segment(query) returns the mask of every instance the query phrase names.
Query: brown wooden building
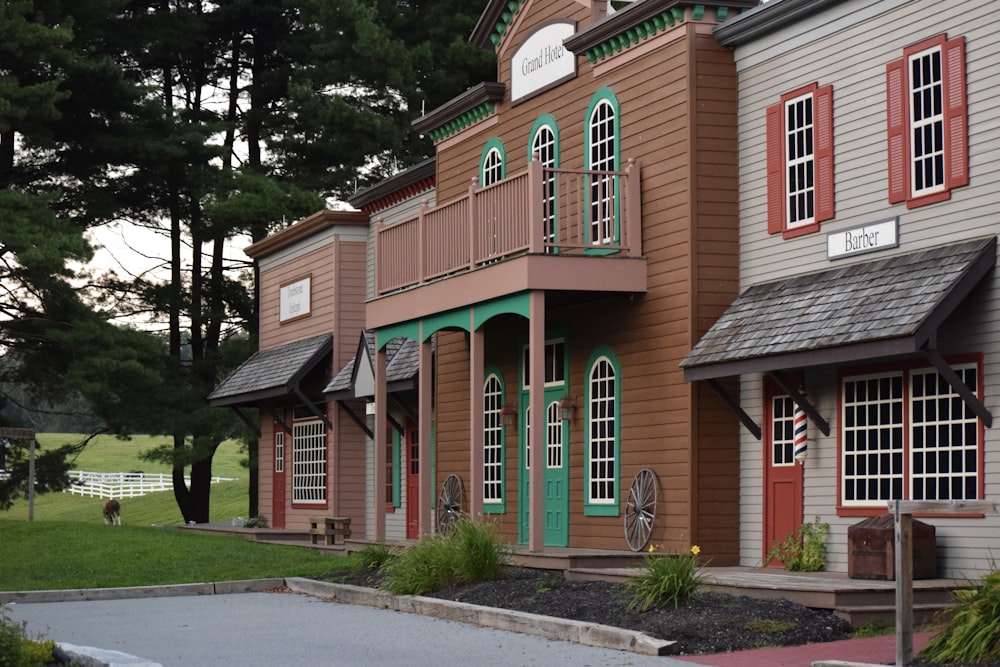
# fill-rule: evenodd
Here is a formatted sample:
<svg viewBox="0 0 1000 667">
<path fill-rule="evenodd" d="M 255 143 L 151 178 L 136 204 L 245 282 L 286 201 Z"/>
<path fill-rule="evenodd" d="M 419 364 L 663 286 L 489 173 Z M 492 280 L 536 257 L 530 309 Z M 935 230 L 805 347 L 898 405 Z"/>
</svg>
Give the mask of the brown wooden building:
<svg viewBox="0 0 1000 667">
<path fill-rule="evenodd" d="M 737 563 L 739 543 L 739 427 L 720 398 L 705 383 L 686 383 L 678 363 L 738 293 L 737 116 L 736 76 L 732 53 L 713 38 L 713 27 L 756 1 L 694 2 L 639 0 L 616 10 L 600 0 L 490 2 L 471 40 L 498 53 L 498 82 L 483 83 L 413 123 L 436 144 L 436 202 L 406 219 L 374 225 L 366 326 L 376 334 L 374 442 L 386 442 L 386 353 L 388 342 L 401 337 L 417 341 L 419 362 L 417 422 L 421 462 L 416 517 L 421 532 L 429 532 L 445 507 L 457 502 L 464 513 L 495 520 L 504 539 L 540 552 L 549 546 L 637 550 L 651 544 L 678 550 L 697 544 L 716 566 Z M 386 486 L 386 448 L 374 447 L 373 487 Z M 386 536 L 382 498 L 378 498 L 372 536 Z M 457 499 L 442 489 L 450 475 L 462 481 Z M 650 480 L 658 495 L 654 508 L 644 493 Z"/>
</svg>

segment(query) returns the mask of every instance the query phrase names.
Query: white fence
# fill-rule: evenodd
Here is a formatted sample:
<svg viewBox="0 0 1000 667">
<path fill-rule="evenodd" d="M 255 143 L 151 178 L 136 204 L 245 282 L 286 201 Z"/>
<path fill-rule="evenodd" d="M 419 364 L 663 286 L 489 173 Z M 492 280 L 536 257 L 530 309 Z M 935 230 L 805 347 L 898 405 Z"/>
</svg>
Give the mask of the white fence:
<svg viewBox="0 0 1000 667">
<path fill-rule="evenodd" d="M 139 471 L 110 473 L 79 471 L 69 471 L 71 485 L 64 492 L 79 495 L 104 498 L 127 498 L 140 496 L 155 492 L 172 490 L 173 486 L 171 474 L 149 474 Z M 224 481 L 232 481 L 237 478 L 212 477 L 212 484 Z"/>
</svg>

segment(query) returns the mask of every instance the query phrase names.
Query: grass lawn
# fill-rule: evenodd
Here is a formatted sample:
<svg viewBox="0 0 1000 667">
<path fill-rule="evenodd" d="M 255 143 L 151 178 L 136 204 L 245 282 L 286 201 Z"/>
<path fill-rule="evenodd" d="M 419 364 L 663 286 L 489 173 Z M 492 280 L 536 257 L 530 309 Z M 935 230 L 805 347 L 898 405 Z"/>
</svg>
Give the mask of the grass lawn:
<svg viewBox="0 0 1000 667">
<path fill-rule="evenodd" d="M 317 574 L 344 567 L 343 558 L 305 548 L 253 543 L 237 537 L 197 534 L 170 528 L 184 522 L 171 491 L 121 499 L 123 527 L 104 525 L 100 498 L 61 493 L 42 494 L 35 498 L 33 523 L 27 521 L 27 501 L 19 500 L 10 511 L 0 514 L 0 590 L 41 590 L 191 583 Z M 136 469 L 149 473 L 170 473 L 169 466 L 140 459 L 141 453 L 169 440 L 162 437 L 137 436 L 129 442 L 109 437 L 96 437 L 74 461 L 75 469 L 100 472 L 122 472 Z M 211 485 L 210 520 L 226 522 L 248 514 L 248 470 L 240 464 L 245 457 L 236 442 L 223 442 L 213 460 L 213 475 L 239 479 Z M 38 434 L 39 446 L 44 449 L 81 441 L 83 436 L 72 434 Z"/>
<path fill-rule="evenodd" d="M 169 465 L 142 460 L 139 455 L 158 445 L 168 443 L 167 437 L 135 436 L 132 440 L 123 441 L 111 436 L 100 436 L 92 441 L 73 461 L 75 469 L 99 472 L 126 472 L 130 470 L 142 470 L 147 473 L 170 473 Z M 219 448 L 213 459 L 213 476 L 237 478 L 235 481 L 212 484 L 210 504 L 210 520 L 228 522 L 234 517 L 246 517 L 249 513 L 249 470 L 241 465 L 245 457 L 236 441 L 225 441 Z M 101 499 L 65 493 L 54 493 L 35 496 L 34 521 L 63 521 L 102 524 Z M 142 497 L 121 499 L 123 524 L 136 526 L 165 526 L 182 524 L 183 520 L 172 493 L 168 491 L 148 494 Z M 38 438 L 40 449 L 54 448 L 61 445 L 79 443 L 84 437 L 78 434 L 39 434 Z M 18 500 L 8 512 L 0 514 L 0 519 L 27 519 L 28 505 L 27 500 Z"/>
<path fill-rule="evenodd" d="M 174 529 L 131 526 L 112 527 L 96 522 L 37 521 L 32 523 L 0 518 L 0 590 L 48 590 L 74 588 L 95 588 L 239 580 L 258 578 L 314 575 L 340 568 L 344 557 L 326 554 L 309 548 L 252 543 L 235 536 L 202 535 Z"/>
</svg>

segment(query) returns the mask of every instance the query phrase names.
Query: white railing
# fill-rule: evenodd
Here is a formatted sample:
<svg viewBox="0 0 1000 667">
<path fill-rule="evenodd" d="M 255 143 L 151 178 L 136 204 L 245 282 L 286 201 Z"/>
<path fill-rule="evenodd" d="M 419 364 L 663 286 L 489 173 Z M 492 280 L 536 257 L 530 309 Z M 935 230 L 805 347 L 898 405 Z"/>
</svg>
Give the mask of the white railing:
<svg viewBox="0 0 1000 667">
<path fill-rule="evenodd" d="M 137 471 L 111 473 L 79 471 L 74 470 L 68 473 L 72 483 L 64 492 L 91 497 L 110 498 L 128 498 L 141 496 L 155 492 L 173 490 L 172 475 L 163 473 L 149 474 Z M 212 477 L 212 484 L 224 481 L 233 481 L 237 478 Z"/>
</svg>

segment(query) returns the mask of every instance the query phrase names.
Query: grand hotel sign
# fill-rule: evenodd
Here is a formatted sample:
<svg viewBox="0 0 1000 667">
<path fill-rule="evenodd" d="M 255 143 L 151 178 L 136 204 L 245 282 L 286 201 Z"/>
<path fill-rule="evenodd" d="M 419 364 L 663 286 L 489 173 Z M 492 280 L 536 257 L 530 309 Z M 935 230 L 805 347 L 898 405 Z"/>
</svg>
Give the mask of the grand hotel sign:
<svg viewBox="0 0 1000 667">
<path fill-rule="evenodd" d="M 511 102 L 516 102 L 575 76 L 576 70 L 576 57 L 563 44 L 563 40 L 574 34 L 575 28 L 573 22 L 559 21 L 544 25 L 528 37 L 511 57 Z"/>
</svg>

